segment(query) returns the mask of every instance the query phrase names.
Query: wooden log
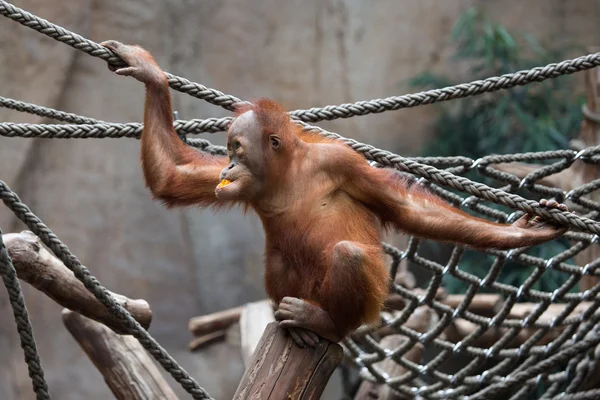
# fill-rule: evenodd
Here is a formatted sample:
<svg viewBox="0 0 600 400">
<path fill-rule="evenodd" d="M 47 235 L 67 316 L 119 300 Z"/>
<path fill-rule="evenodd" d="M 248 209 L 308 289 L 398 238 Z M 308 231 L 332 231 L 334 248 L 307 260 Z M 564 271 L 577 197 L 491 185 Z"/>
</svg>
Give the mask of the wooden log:
<svg viewBox="0 0 600 400">
<path fill-rule="evenodd" d="M 4 234 L 2 237 L 17 272 L 17 277 L 28 283 L 45 294 L 60 305 L 106 325 L 118 333 L 127 333 L 121 322 L 101 303 L 97 300 L 62 262 L 45 248 L 37 236 L 27 230 L 18 234 L 14 233 Z M 132 317 L 138 321 L 145 329 L 149 328 L 152 317 L 151 309 L 145 300 L 138 299 L 134 300 L 118 294 L 111 293 L 117 302 L 131 313 Z"/>
<path fill-rule="evenodd" d="M 247 368 L 257 347 L 268 324 L 275 321 L 273 308 L 270 300 L 263 300 L 256 302 L 248 303 L 243 308 L 240 319 L 241 350 L 243 362 Z"/>
<path fill-rule="evenodd" d="M 152 400 L 156 399 L 177 400 L 177 396 L 162 376 L 159 370 L 137 339 L 129 335 L 118 335 L 103 325 L 72 311 L 65 309 L 62 314 L 63 323 L 85 352 L 104 378 L 111 391 L 118 400 Z"/>
<path fill-rule="evenodd" d="M 191 318 L 188 324 L 188 328 L 195 336 L 199 336 L 226 329 L 226 328 L 239 321 L 241 313 L 244 307 L 242 306 L 237 307 L 205 315 Z"/>
<path fill-rule="evenodd" d="M 341 346 L 321 338 L 319 344 L 314 348 L 301 348 L 296 345 L 284 329 L 279 327 L 278 322 L 272 322 L 266 328 L 249 365 L 240 383 L 234 396 L 234 400 L 245 399 L 277 400 L 284 399 L 295 399 L 300 400 L 319 399 L 331 375 L 342 360 L 343 352 Z"/>
<path fill-rule="evenodd" d="M 191 340 L 188 346 L 190 351 L 195 351 L 214 343 L 226 339 L 227 330 L 220 330 L 197 337 Z"/>
<path fill-rule="evenodd" d="M 402 400 L 412 398 L 394 389 L 386 384 L 378 383 L 365 380 L 360 386 L 358 391 L 354 398 L 356 400 Z M 385 359 L 373 364 L 377 369 L 392 377 L 398 377 L 409 371 L 400 364 L 390 358 Z M 393 350 L 404 344 L 408 339 L 401 335 L 396 334 L 384 337 L 380 343 L 381 347 Z M 416 343 L 408 352 L 403 355 L 404 358 L 415 363 L 421 363 L 423 358 L 424 348 L 421 343 Z"/>
<path fill-rule="evenodd" d="M 586 87 L 586 98 L 587 108 L 592 112 L 596 114 L 600 114 L 600 68 L 594 68 L 584 72 Z M 600 122 L 591 120 L 586 117 L 581 124 L 579 135 L 579 139 L 583 142 L 586 147 L 596 146 L 600 144 Z M 572 167 L 578 169 L 580 185 L 600 178 L 600 167 L 595 164 L 578 161 Z M 594 244 L 575 256 L 575 262 L 579 265 L 583 266 L 594 261 L 600 257 L 600 245 Z M 582 292 L 591 289 L 600 282 L 600 277 L 596 276 L 585 275 L 581 278 L 579 286 Z M 596 202 L 600 201 L 600 191 L 597 190 L 584 196 Z M 587 49 L 590 51 L 600 51 L 599 46 L 592 46 Z"/>
</svg>

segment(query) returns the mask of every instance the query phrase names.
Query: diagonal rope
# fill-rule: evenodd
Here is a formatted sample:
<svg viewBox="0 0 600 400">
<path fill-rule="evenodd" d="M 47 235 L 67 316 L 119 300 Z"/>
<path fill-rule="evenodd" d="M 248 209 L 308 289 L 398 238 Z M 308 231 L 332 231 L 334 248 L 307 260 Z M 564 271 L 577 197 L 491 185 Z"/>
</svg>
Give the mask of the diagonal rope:
<svg viewBox="0 0 600 400">
<path fill-rule="evenodd" d="M 120 320 L 127 329 L 129 334 L 133 335 L 144 347 L 180 385 L 196 399 L 210 399 L 209 395 L 156 341 L 129 313 L 126 309 L 121 306 L 90 272 L 69 250 L 58 238 L 19 198 L 4 182 L 0 181 L 0 198 L 9 209 L 38 236 L 41 240 L 74 274 L 97 299 Z"/>
<path fill-rule="evenodd" d="M 0 96 L 0 106 L 18 111 L 32 114 L 74 124 L 100 124 L 106 122 L 95 119 L 82 116 L 72 113 L 65 112 L 46 107 L 41 106 Z"/>
<path fill-rule="evenodd" d="M 383 166 L 393 168 L 416 175 L 429 181 L 467 193 L 505 206 L 554 221 L 564 226 L 569 226 L 578 230 L 600 235 L 600 223 L 592 219 L 556 209 L 548 210 L 541 208 L 538 202 L 526 199 L 518 195 L 505 192 L 454 174 L 395 154 L 339 135 L 301 122 L 307 130 L 318 132 L 324 136 L 333 138 L 346 144 L 363 155 L 369 160 L 374 161 Z M 46 137 L 53 134 L 57 137 L 65 137 L 69 131 L 75 137 L 94 137 L 103 131 L 103 137 L 111 137 L 111 135 L 131 137 L 139 137 L 142 128 L 140 124 L 110 124 L 104 124 L 99 127 L 95 125 L 76 125 L 65 128 L 66 125 L 40 125 L 1 123 L 0 128 L 0 135 L 11 136 L 22 136 L 33 135 L 36 131 L 38 137 Z M 590 148 L 580 153 L 571 151 L 573 161 L 595 153 L 598 148 Z M 199 140 L 198 147 L 208 148 L 210 142 Z M 223 150 L 213 145 L 211 149 L 216 152 Z M 477 166 L 478 160 L 471 165 L 471 169 Z M 118 127 L 113 130 L 113 125 Z"/>
<path fill-rule="evenodd" d="M 354 148 L 360 147 L 363 154 L 369 155 L 368 159 L 378 162 L 385 166 L 392 166 L 402 171 L 410 172 L 439 184 L 445 185 L 488 200 L 555 221 L 563 225 L 567 225 L 600 235 L 600 225 L 592 220 L 556 210 L 546 211 L 536 206 L 536 202 L 483 185 L 438 169 L 415 162 L 393 154 L 326 131 L 320 128 L 303 125 L 305 129 L 316 131 L 327 136 L 335 137 Z M 395 101 L 374 100 L 382 104 L 382 108 L 371 108 L 369 112 L 382 112 L 380 110 L 410 107 L 474 95 L 543 80 L 600 66 L 600 54 L 596 53 L 558 63 L 510 74 L 446 88 L 433 90 L 410 95 L 394 97 Z M 16 7 L 5 1 L 0 0 L 0 14 L 93 56 L 101 58 L 117 67 L 125 64 L 111 51 L 94 42 Z M 240 99 L 166 73 L 171 87 L 230 110 Z M 362 112 L 357 108 L 355 112 Z"/>
<path fill-rule="evenodd" d="M 600 340 L 597 336 L 583 338 L 598 321 L 596 310 L 600 307 L 599 286 L 579 294 L 568 293 L 582 275 L 598 275 L 595 261 L 581 268 L 565 264 L 567 260 L 597 241 L 597 236 L 589 237 L 583 234 L 571 233 L 569 239 L 580 240 L 569 249 L 549 260 L 529 256 L 521 251 L 489 252 L 497 258 L 484 280 L 456 268 L 462 252 L 456 247 L 451 262 L 445 266 L 418 256 L 418 240 L 412 240 L 405 253 L 386 246 L 385 251 L 392 256 L 395 264 L 406 258 L 433 272 L 435 276 L 423 297 L 395 285 L 394 290 L 405 297 L 409 305 L 388 325 L 409 339 L 406 349 L 418 342 L 425 344 L 432 343 L 443 351 L 430 362 L 423 366 L 408 361 L 395 349 L 393 359 L 410 372 L 401 377 L 387 377 L 372 366 L 373 362 L 390 356 L 371 336 L 362 337 L 377 354 L 365 354 L 350 340 L 348 345 L 356 365 L 362 368 L 361 375 L 370 373 L 376 381 L 386 383 L 409 395 L 421 395 L 427 398 L 453 398 L 474 394 L 470 398 L 496 396 L 521 385 L 515 398 L 525 396 L 541 381 L 551 384 L 547 397 L 554 395 L 562 382 L 576 382 L 582 379 L 586 365 L 583 355 Z M 379 166 L 391 167 L 417 176 L 424 180 L 471 194 L 466 200 L 434 185 L 432 189 L 457 206 L 469 208 L 504 220 L 505 214 L 478 204 L 483 199 L 515 209 L 544 217 L 580 230 L 598 234 L 600 225 L 594 220 L 600 211 L 600 204 L 581 197 L 598 188 L 600 183 L 594 181 L 568 193 L 535 184 L 536 180 L 567 168 L 576 160 L 598 164 L 598 147 L 579 152 L 564 150 L 560 151 L 484 157 L 474 161 L 464 157 L 406 158 L 304 123 L 376 113 L 427 104 L 510 88 L 600 66 L 599 53 L 516 73 L 414 94 L 290 112 L 295 121 L 306 129 L 343 142 Z M 46 137 L 139 137 L 142 128 L 141 124 L 97 124 L 86 126 L 47 126 L 20 124 L 1 124 L 0 133 L 6 136 Z M 122 62 L 109 51 L 95 43 L 15 7 L 4 1 L 0 1 L 0 14 L 85 52 L 113 63 Z M 533 192 L 568 198 L 593 211 L 582 217 L 558 211 L 541 209 L 538 203 L 508 192 L 521 185 Z M 166 73 L 171 87 L 230 110 L 240 99 Z M 477 290 L 485 286 L 509 295 L 501 311 L 491 319 L 472 314 L 467 309 Z M 489 165 L 501 161 L 507 161 L 560 158 L 559 162 L 534 173 L 520 181 L 509 175 L 490 171 Z M 464 302 L 455 310 L 434 300 L 434 294 L 441 284 L 441 277 L 448 274 L 471 285 Z M 403 325 L 418 306 L 425 304 L 444 315 L 441 322 L 424 335 Z M 506 259 L 536 267 L 520 288 L 502 284 L 495 281 Z M 453 344 L 438 337 L 456 317 L 479 325 L 478 331 L 459 343 Z M 175 130 L 182 135 L 206 129 L 214 133 L 226 126 L 232 118 L 204 120 L 180 121 Z M 569 279 L 552 293 L 534 290 L 533 285 L 545 271 L 553 268 L 570 274 Z M 448 357 L 464 351 L 474 357 L 473 361 L 454 375 L 446 374 L 437 369 Z M 535 311 L 522 321 L 505 319 L 516 300 L 536 299 L 539 303 Z M 497 325 L 508 328 L 507 333 L 487 350 L 472 346 L 473 341 L 491 327 Z M 456 175 L 476 169 L 483 174 L 505 181 L 508 185 L 500 189 L 495 189 Z M 536 321 L 554 300 L 568 301 L 565 310 L 549 323 Z M 538 328 L 537 332 L 518 349 L 503 349 L 523 328 Z M 533 345 L 555 326 L 566 326 L 565 332 L 546 346 Z M 410 387 L 405 385 L 411 376 L 432 377 L 437 380 L 435 384 Z M 472 374 L 486 360 L 505 356 L 497 366 L 487 369 L 479 377 Z M 548 369 L 570 359 L 583 368 L 574 372 L 572 362 L 566 371 L 550 374 Z M 594 301 L 580 318 L 566 318 L 581 301 Z M 220 151 L 208 141 L 182 138 L 205 151 Z M 69 252 L 64 257 L 75 259 L 74 273 L 77 267 L 90 274 Z M 93 288 L 105 290 L 91 277 L 98 286 L 85 286 L 97 296 Z M 517 370 L 511 370 L 517 360 L 525 360 Z M 441 170 L 433 166 L 451 165 L 450 170 Z M 584 398 L 588 393 L 575 394 Z"/>
<path fill-rule="evenodd" d="M 2 232 L 0 229 L 0 273 L 8 293 L 15 320 L 26 362 L 34 391 L 38 400 L 50 400 L 50 396 L 48 390 L 36 345 L 31 324 L 16 271 L 2 239 Z"/>
<path fill-rule="evenodd" d="M 569 225 L 577 229 L 600 234 L 600 224 L 590 219 L 555 210 L 547 211 L 538 207 L 536 202 L 486 186 L 435 168 L 399 156 L 326 131 L 324 129 L 303 124 L 305 129 L 319 132 L 324 135 L 337 138 L 355 149 L 357 148 L 371 160 L 386 166 L 393 167 L 403 171 L 412 173 L 442 185 L 451 187 L 487 200 L 552 220 L 562 225 Z M 380 110 L 410 107 L 479 94 L 504 88 L 509 88 L 593 68 L 600 65 L 600 54 L 596 53 L 558 63 L 474 82 L 410 95 L 394 97 L 395 101 L 374 100 L 382 104 L 382 108 L 370 108 L 361 115 Z M 111 51 L 94 42 L 18 8 L 5 1 L 0 0 L 0 14 L 93 56 L 101 58 L 117 67 L 125 64 Z M 170 87 L 230 110 L 240 99 L 172 75 L 167 73 Z M 363 112 L 356 108 L 355 113 Z"/>
<path fill-rule="evenodd" d="M 430 90 L 417 93 L 343 104 L 292 111 L 291 115 L 304 122 L 314 122 L 359 116 L 387 111 L 396 110 L 472 96 L 542 81 L 600 66 L 600 53 L 595 53 L 564 61 L 530 69 L 439 89 Z M 92 41 L 21 9 L 3 0 L 0 0 L 0 14 L 48 36 L 95 57 L 100 58 L 115 66 L 125 66 L 124 62 L 108 49 Z M 171 74 L 166 72 L 170 87 L 174 89 L 222 107 L 228 110 L 233 110 L 235 104 L 242 102 L 239 98 Z"/>
<path fill-rule="evenodd" d="M 0 14 L 56 40 L 66 44 L 76 49 L 84 52 L 92 56 L 100 58 L 115 66 L 125 66 L 124 62 L 111 51 L 100 45 L 75 33 L 69 31 L 44 19 L 38 17 L 5 1 L 0 1 Z M 174 75 L 166 72 L 169 82 L 169 86 L 173 89 L 222 107 L 228 110 L 233 110 L 233 105 L 240 102 L 240 99 L 225 94 L 219 91 Z"/>
</svg>

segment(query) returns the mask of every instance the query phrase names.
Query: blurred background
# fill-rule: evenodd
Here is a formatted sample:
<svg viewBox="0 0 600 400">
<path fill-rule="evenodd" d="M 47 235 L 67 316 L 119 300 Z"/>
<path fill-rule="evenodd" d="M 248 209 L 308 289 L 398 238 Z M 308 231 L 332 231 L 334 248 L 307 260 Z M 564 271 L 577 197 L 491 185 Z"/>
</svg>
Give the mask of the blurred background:
<svg viewBox="0 0 600 400">
<path fill-rule="evenodd" d="M 113 39 L 146 47 L 166 71 L 245 99 L 269 96 L 291 110 L 397 95 L 502 74 L 585 54 L 590 46 L 600 45 L 600 2 L 588 0 L 458 0 L 450 1 L 420 0 L 311 0 L 307 1 L 245 0 L 22 0 L 13 4 L 97 42 Z M 147 299 L 154 315 L 150 332 L 214 398 L 231 398 L 244 371 L 237 343 L 222 342 L 197 353 L 188 352 L 188 318 L 263 299 L 263 233 L 258 219 L 235 210 L 218 214 L 193 208 L 168 211 L 152 199 L 143 183 L 139 162 L 139 143 L 135 140 L 57 140 L 0 138 L 0 176 L 56 234 L 108 289 L 132 298 Z M 319 124 L 324 128 L 402 155 L 463 155 L 475 158 L 492 153 L 509 153 L 567 148 L 579 127 L 584 89 L 583 75 L 576 75 L 471 99 Z M 129 122 L 142 120 L 144 87 L 139 82 L 110 73 L 105 63 L 8 20 L 0 17 L 0 95 L 112 122 Z M 52 395 L 59 399 L 104 399 L 112 397 L 100 374 L 65 329 L 60 318 L 61 307 L 23 283 L 26 299 Z M 0 400 L 34 399 L 6 293 L 0 289 Z M 224 110 L 175 91 L 173 105 L 182 120 L 229 115 Z M 0 207 L 0 227 L 5 234 L 25 228 L 6 208 Z M 0 108 L 0 121 L 44 123 L 44 119 Z M 430 257 L 444 257 L 444 248 L 430 244 Z M 402 246 L 407 239 L 394 234 L 387 241 Z M 224 134 L 204 136 L 218 144 L 224 144 Z M 447 282 L 450 291 L 462 291 L 457 282 Z M 550 280 L 539 283 L 547 290 L 557 283 Z M 519 281 L 518 275 L 502 279 Z M 173 388 L 186 399 L 176 383 Z"/>
</svg>

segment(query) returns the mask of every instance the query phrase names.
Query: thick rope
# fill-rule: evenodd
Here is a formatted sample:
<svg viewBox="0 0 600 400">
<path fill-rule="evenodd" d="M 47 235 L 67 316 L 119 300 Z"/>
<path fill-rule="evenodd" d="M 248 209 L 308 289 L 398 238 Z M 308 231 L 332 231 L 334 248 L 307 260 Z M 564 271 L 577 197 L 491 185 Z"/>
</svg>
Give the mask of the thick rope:
<svg viewBox="0 0 600 400">
<path fill-rule="evenodd" d="M 470 397 L 471 400 L 485 400 L 499 395 L 505 392 L 511 388 L 523 383 L 529 379 L 539 375 L 557 365 L 559 365 L 573 357 L 590 349 L 600 343 L 600 335 L 592 338 L 582 340 L 569 346 L 558 352 L 554 355 L 543 360 L 526 370 L 505 378 L 500 382 L 488 385 L 486 388 L 478 392 Z"/>
<path fill-rule="evenodd" d="M 483 185 L 438 169 L 415 162 L 393 154 L 326 131 L 320 128 L 304 125 L 305 129 L 319 132 L 326 136 L 335 137 L 354 148 L 359 147 L 361 152 L 369 159 L 385 166 L 390 166 L 406 172 L 410 172 L 439 184 L 454 188 L 487 200 L 549 219 L 564 225 L 569 225 L 580 230 L 600 234 L 600 225 L 592 220 L 556 210 L 547 211 L 539 208 L 536 202 Z M 375 104 L 381 103 L 381 108 L 365 108 L 364 112 L 357 108 L 354 115 L 359 115 L 426 104 L 479 94 L 504 88 L 509 88 L 593 68 L 600 65 L 600 52 L 554 64 L 465 84 L 408 95 L 388 99 L 374 100 Z M 5 1 L 0 0 L 0 14 L 93 56 L 101 58 L 116 66 L 124 66 L 123 62 L 113 52 L 98 44 L 18 8 Z M 166 73 L 171 87 L 230 110 L 240 99 Z M 316 115 L 316 109 L 311 109 L 307 115 Z M 363 105 L 369 102 L 357 102 L 356 104 Z M 351 105 L 342 105 L 345 109 Z"/>
<path fill-rule="evenodd" d="M 505 192 L 434 167 L 426 165 L 367 144 L 362 143 L 316 127 L 307 127 L 307 130 L 317 131 L 326 137 L 330 137 L 341 141 L 363 155 L 369 160 L 374 161 L 385 167 L 395 168 L 401 171 L 408 172 L 435 183 L 448 187 L 503 205 L 552 220 L 564 226 L 569 226 L 578 230 L 595 234 L 600 234 L 600 224 L 592 219 L 555 209 L 547 210 L 540 207 L 538 202 L 526 199 L 518 195 Z M 9 136 L 63 137 L 73 135 L 69 137 L 139 137 L 142 128 L 141 124 L 123 124 L 77 125 L 72 126 L 60 125 L 44 125 L 0 123 L 0 135 Z M 174 124 L 180 127 L 184 126 L 183 130 L 203 125 L 203 120 L 194 120 L 200 122 L 178 121 Z M 595 154 L 599 148 L 589 148 L 583 153 L 571 152 L 573 159 Z M 198 147 L 206 148 L 211 145 L 209 141 L 198 140 Z M 221 147 L 211 146 L 213 152 L 222 151 Z M 475 167 L 480 164 L 476 160 L 470 167 Z M 566 150 L 560 150 L 557 154 L 563 154 Z M 449 157 L 448 163 L 453 159 Z M 213 124 L 214 120 L 208 123 Z"/>
<path fill-rule="evenodd" d="M 474 168 L 485 170 L 493 156 L 475 161 L 457 157 L 422 159 L 408 159 L 306 124 L 300 121 L 313 122 L 376 113 L 427 104 L 505 89 L 592 68 L 600 65 L 600 54 L 591 54 L 586 56 L 524 71 L 460 85 L 413 94 L 305 110 L 291 111 L 292 118 L 306 129 L 342 141 L 380 166 L 392 167 L 413 174 L 430 181 L 506 206 L 550 219 L 577 229 L 599 234 L 598 223 L 589 218 L 553 210 L 540 209 L 537 203 L 498 189 L 494 189 L 423 163 L 430 161 L 436 165 L 454 165 L 453 171 L 463 173 Z M 465 376 L 449 376 L 435 370 L 435 366 L 442 362 L 451 353 L 444 342 L 436 338 L 433 342 L 445 349 L 437 358 L 437 364 L 430 363 L 418 370 L 419 374 L 436 376 L 440 384 L 455 384 L 455 379 L 466 384 L 456 394 L 467 394 L 471 387 L 492 382 L 473 397 L 492 393 L 497 394 L 520 384 L 528 385 L 521 392 L 526 393 L 532 385 L 535 376 L 551 382 L 558 382 L 565 379 L 565 373 L 548 375 L 545 370 L 572 357 L 581 355 L 599 339 L 587 339 L 571 345 L 564 342 L 568 336 L 562 335 L 546 349 L 545 354 L 557 353 L 543 361 L 503 379 L 498 376 L 510 366 L 510 358 L 505 359 L 486 380 L 467 376 L 468 372 L 479 365 L 481 358 L 462 371 Z M 78 49 L 116 65 L 122 62 L 113 53 L 97 44 L 23 11 L 5 2 L 0 0 L 0 13 L 14 20 Z M 124 126 L 130 124 L 96 124 L 89 129 L 69 128 L 53 128 L 47 129 L 25 124 L 10 124 L 0 126 L 0 130 L 5 136 L 66 137 L 138 137 L 142 126 Z M 435 272 L 437 277 L 428 289 L 427 299 L 415 298 L 394 326 L 413 341 L 429 342 L 402 325 L 422 300 L 443 313 L 451 312 L 432 299 L 433 294 L 441 282 L 441 275 L 447 272 L 473 284 L 482 285 L 482 281 L 454 268 L 448 270 L 418 256 L 409 249 L 406 253 L 397 251 L 395 262 L 405 256 Z M 563 158 L 562 161 L 529 176 L 520 184 L 531 189 L 561 196 L 565 194 L 559 190 L 546 188 L 533 183 L 538 179 L 566 168 L 577 159 L 597 162 L 594 158 L 598 148 L 593 148 L 581 153 L 563 151 L 550 154 L 549 158 Z M 170 87 L 230 110 L 240 99 L 166 73 Z M 537 265 L 537 269 L 518 290 L 512 301 L 507 301 L 500 314 L 493 319 L 503 321 L 516 299 L 524 295 L 535 298 L 542 295 L 531 288 L 545 269 L 554 265 L 545 263 L 539 264 L 534 257 L 526 256 L 525 262 Z M 204 126 L 202 120 L 182 121 L 176 128 L 181 135 L 206 129 L 212 132 L 223 130 L 231 118 L 215 119 Z M 586 247 L 580 243 L 557 258 L 555 268 L 578 274 L 582 272 L 561 263 Z M 600 210 L 600 205 L 578 197 L 595 189 L 594 182 L 569 194 L 574 200 L 594 210 Z M 543 329 L 535 334 L 540 337 L 544 332 L 544 325 L 534 323 L 551 302 L 542 300 L 539 309 L 523 323 Z M 565 293 L 577 282 L 573 274 L 561 289 L 552 294 L 551 301 L 573 297 Z M 509 358 L 514 351 L 502 351 L 507 339 L 498 342 L 485 353 L 485 359 L 504 354 Z M 533 339 L 530 344 L 519 348 L 516 356 L 520 358 L 524 354 L 543 355 L 533 347 Z M 197 141 L 198 147 L 207 151 L 217 152 L 222 150 L 206 141 Z M 495 217 L 498 212 L 475 204 L 467 206 Z M 480 323 L 479 319 L 465 310 L 467 302 L 459 315 L 472 322 Z M 426 335 L 435 338 L 445 328 L 447 323 L 439 325 Z M 488 285 L 502 292 L 511 292 L 506 285 L 501 286 L 492 280 Z M 564 314 L 556 320 L 557 324 L 573 324 Z M 463 347 L 474 354 L 479 354 L 481 349 L 471 348 L 466 340 Z M 424 395 L 435 390 L 435 385 L 416 392 Z M 368 370 L 379 379 L 388 380 L 369 366 Z M 589 291 L 577 300 L 590 299 L 596 294 Z M 444 196 L 455 204 L 457 200 L 445 191 Z M 499 271 L 502 265 L 499 261 L 488 276 L 493 276 L 493 270 Z M 533 153 L 530 158 L 539 160 L 540 153 Z M 501 173 L 496 174 L 510 183 L 512 177 L 502 177 Z M 584 274 L 595 273 L 586 266 Z M 513 256 L 514 261 L 525 255 L 518 254 Z M 471 290 L 468 303 L 476 290 Z M 468 198 L 459 204 L 467 205 Z M 94 286 L 85 285 L 93 292 Z M 414 298 L 409 294 L 403 293 L 409 299 Z M 190 139 L 182 138 L 192 145 Z M 528 155 L 508 155 L 513 157 Z M 89 272 L 79 264 L 83 271 Z M 598 308 L 597 304 L 590 312 Z M 573 308 L 577 303 L 571 302 Z M 454 345 L 453 351 L 458 351 Z"/>
<path fill-rule="evenodd" d="M 38 400 L 47 400 L 51 399 L 48 390 L 36 345 L 31 324 L 16 271 L 8 254 L 2 238 L 2 232 L 0 229 L 0 273 L 8 293 L 21 343 L 34 391 Z"/>
<path fill-rule="evenodd" d="M 129 123 L 125 124 L 111 123 L 105 123 L 92 125 L 40 124 L 32 124 L 0 123 L 0 136 L 49 139 L 68 139 L 131 138 L 140 139 L 143 127 L 141 123 Z M 175 121 L 174 125 L 176 130 L 184 142 L 205 152 L 218 155 L 226 155 L 226 147 L 214 145 L 209 140 L 198 138 L 192 139 L 184 137 L 187 134 L 197 133 L 199 128 L 200 130 L 214 122 L 210 120 L 192 120 L 188 121 Z"/>
<path fill-rule="evenodd" d="M 42 124 L 14 123 L 6 122 L 0 124 L 0 136 L 10 137 L 68 139 L 111 138 L 140 138 L 143 128 L 142 123 L 112 123 L 90 124 L 75 125 L 61 124 Z M 215 118 L 206 120 L 198 119 L 186 121 L 180 120 L 174 122 L 174 126 L 176 131 L 179 135 L 196 134 L 206 131 L 207 127 L 220 119 Z"/>
<path fill-rule="evenodd" d="M 106 122 L 71 113 L 60 111 L 54 109 L 12 99 L 3 97 L 0 96 L 0 107 L 3 107 L 40 116 L 49 118 L 74 124 L 101 124 Z"/>
<path fill-rule="evenodd" d="M 566 75 L 600 66 L 600 52 L 532 69 L 443 88 L 405 95 L 338 105 L 333 105 L 293 111 L 291 115 L 304 122 L 313 122 L 378 113 L 473 96 L 487 92 L 492 92 Z M 125 66 L 124 62 L 108 49 L 96 43 L 37 16 L 31 14 L 5 1 L 0 0 L 0 14 L 88 54 L 105 60 L 110 64 L 116 66 Z M 222 107 L 232 111 L 236 103 L 242 102 L 239 98 L 165 72 L 169 81 L 169 86 L 173 89 Z"/>
<path fill-rule="evenodd" d="M 586 391 L 577 393 L 561 394 L 554 397 L 550 400 L 596 400 L 600 398 L 600 389 L 593 389 Z"/>
<path fill-rule="evenodd" d="M 44 19 L 40 18 L 5 1 L 0 1 L 0 14 L 9 18 L 54 39 L 95 57 L 101 58 L 110 64 L 119 67 L 125 66 L 124 62 L 111 51 L 104 47 L 75 33 L 69 31 Z M 240 99 L 225 94 L 219 91 L 205 87 L 205 86 L 171 74 L 166 72 L 169 82 L 169 86 L 173 89 L 222 107 L 228 110 L 233 110 L 233 105 L 240 102 Z"/>
<path fill-rule="evenodd" d="M 122 307 L 89 271 L 69 250 L 58 238 L 18 197 L 4 182 L 0 181 L 0 198 L 9 209 L 38 236 L 41 240 L 74 274 L 97 299 L 111 311 L 113 315 L 119 318 L 130 334 L 137 338 L 144 347 L 171 375 L 178 383 L 196 399 L 210 399 L 209 394 L 202 388 L 196 382 L 155 340 L 130 314 L 127 310 Z"/>
</svg>

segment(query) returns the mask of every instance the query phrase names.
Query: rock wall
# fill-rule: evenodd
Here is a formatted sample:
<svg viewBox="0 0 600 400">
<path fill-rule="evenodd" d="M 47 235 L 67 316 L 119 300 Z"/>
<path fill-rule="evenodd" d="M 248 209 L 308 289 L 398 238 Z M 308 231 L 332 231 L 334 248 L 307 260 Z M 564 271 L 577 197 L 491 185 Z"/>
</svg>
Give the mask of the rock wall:
<svg viewBox="0 0 600 400">
<path fill-rule="evenodd" d="M 447 72 L 451 67 L 448 33 L 458 14 L 476 4 L 503 23 L 548 38 L 566 39 L 579 44 L 598 44 L 600 9 L 597 2 L 586 0 L 477 1 L 389 0 L 374 2 L 363 0 L 254 1 L 246 0 L 123 0 L 24 0 L 15 4 L 33 13 L 97 41 L 114 39 L 147 47 L 166 70 L 243 98 L 272 97 L 291 109 L 377 98 L 408 92 L 407 79 L 426 68 Z M 134 140 L 35 140 L 0 138 L 0 178 L 8 183 L 110 290 L 148 300 L 155 314 L 150 331 L 215 398 L 230 399 L 244 370 L 234 344 L 222 343 L 195 355 L 187 352 L 187 321 L 191 317 L 263 298 L 262 255 L 264 240 L 258 219 L 235 210 L 218 214 L 194 209 L 166 210 L 152 200 L 143 184 L 139 163 L 139 143 Z M 103 62 L 0 17 L 0 95 L 115 122 L 141 121 L 144 89 L 138 81 L 113 75 Z M 25 285 L 26 298 L 53 398 L 69 400 L 110 398 L 110 393 L 98 373 L 61 324 L 60 307 Z M 328 129 L 403 154 L 413 154 L 428 138 L 433 107 L 418 108 L 321 124 Z M 5 292 L 0 289 L 0 399 L 34 399 Z M 174 93 L 174 107 L 184 119 L 228 115 L 225 111 L 185 95 Z M 0 226 L 5 233 L 25 228 L 5 209 L 0 207 Z M 45 122 L 38 118 L 0 109 L 0 121 Z M 209 138 L 223 144 L 223 134 Z M 389 240 L 400 243 L 404 240 L 397 235 Z"/>
</svg>

